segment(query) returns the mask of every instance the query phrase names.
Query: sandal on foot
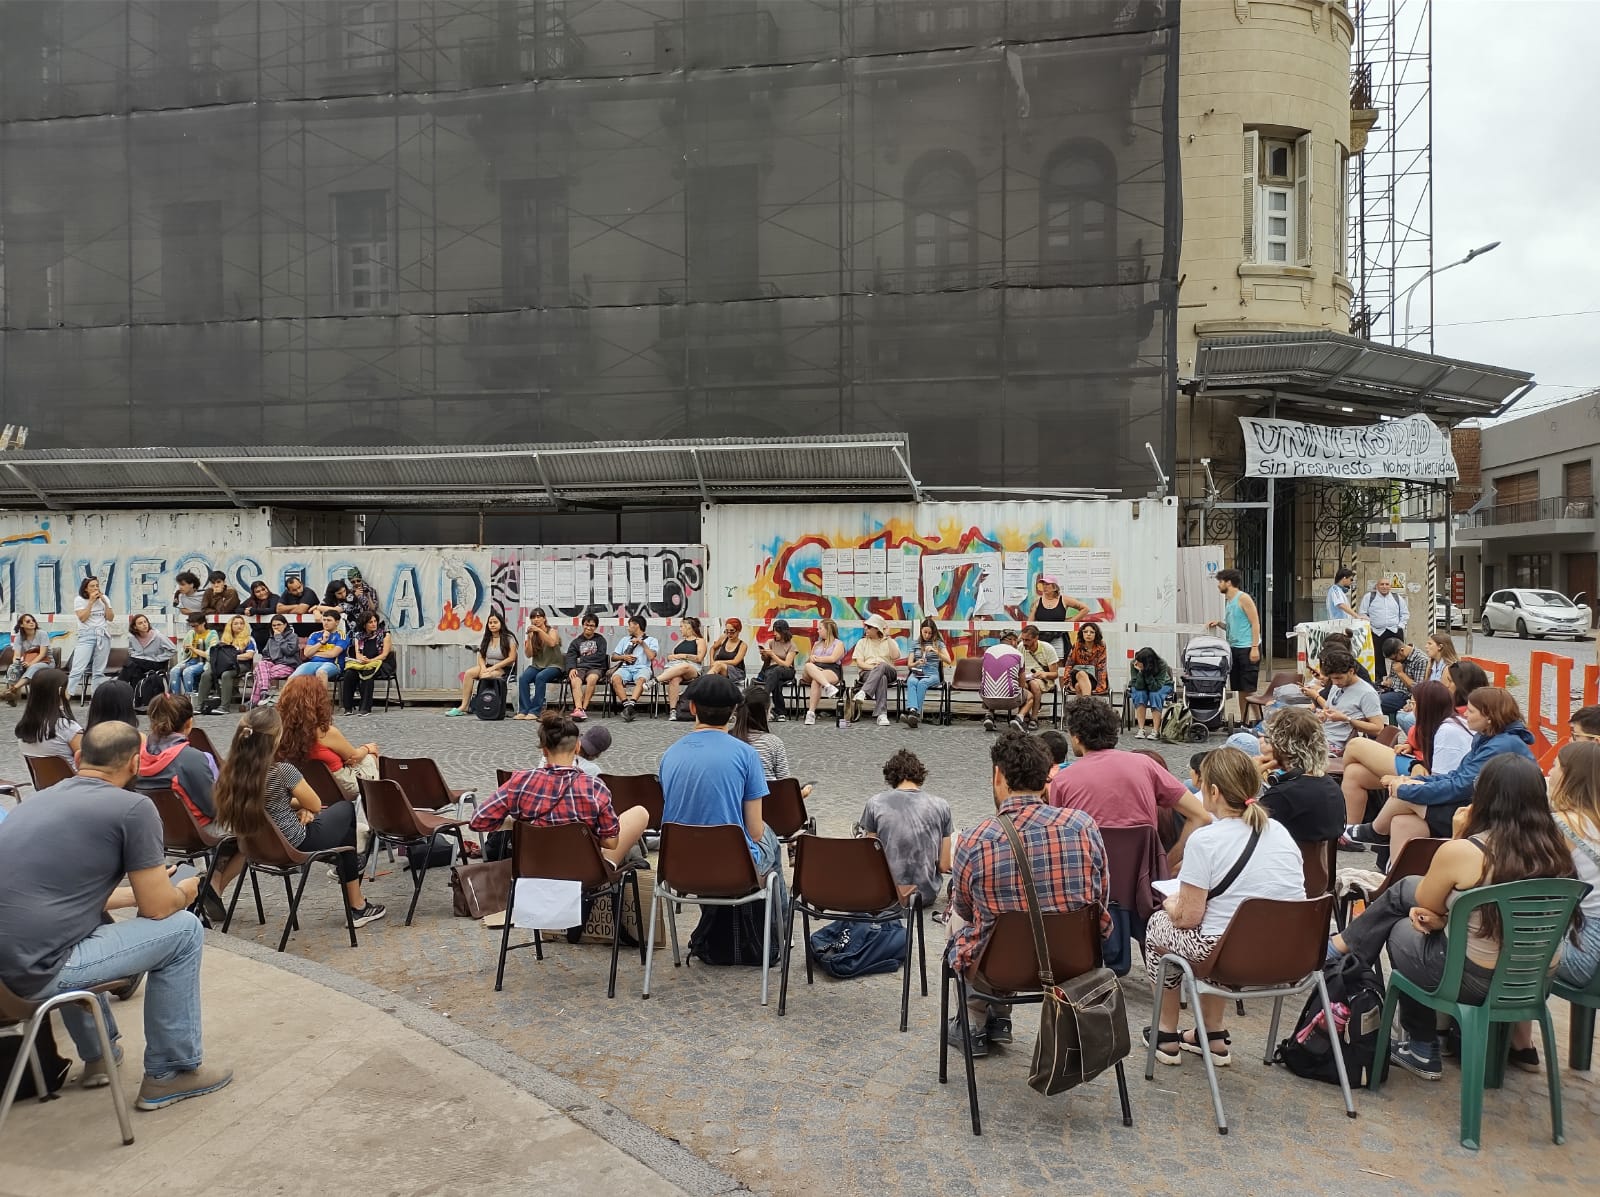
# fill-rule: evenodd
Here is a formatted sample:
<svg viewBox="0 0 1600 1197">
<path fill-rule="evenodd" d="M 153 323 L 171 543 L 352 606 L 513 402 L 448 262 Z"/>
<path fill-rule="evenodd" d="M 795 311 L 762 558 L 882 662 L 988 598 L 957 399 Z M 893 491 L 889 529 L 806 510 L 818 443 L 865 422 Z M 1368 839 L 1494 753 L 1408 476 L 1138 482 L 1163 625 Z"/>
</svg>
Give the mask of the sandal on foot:
<svg viewBox="0 0 1600 1197">
<path fill-rule="evenodd" d="M 1217 1067 L 1228 1067 L 1231 1063 L 1231 1053 L 1229 1049 L 1231 1041 L 1228 1031 L 1207 1032 L 1208 1045 L 1212 1064 Z M 1194 1029 L 1177 1034 L 1178 1045 L 1182 1051 L 1200 1055 L 1201 1051 Z M 1222 1045 L 1221 1052 L 1214 1046 L 1219 1040 Z"/>
<path fill-rule="evenodd" d="M 1162 1050 L 1163 1045 L 1172 1044 L 1182 1047 L 1182 1038 L 1179 1032 L 1158 1031 L 1156 1040 L 1157 1046 L 1155 1057 L 1158 1062 L 1171 1066 L 1181 1065 L 1182 1054 L 1177 1051 L 1166 1051 Z M 1151 1028 L 1146 1026 L 1143 1030 L 1143 1039 L 1146 1045 L 1150 1043 Z"/>
</svg>

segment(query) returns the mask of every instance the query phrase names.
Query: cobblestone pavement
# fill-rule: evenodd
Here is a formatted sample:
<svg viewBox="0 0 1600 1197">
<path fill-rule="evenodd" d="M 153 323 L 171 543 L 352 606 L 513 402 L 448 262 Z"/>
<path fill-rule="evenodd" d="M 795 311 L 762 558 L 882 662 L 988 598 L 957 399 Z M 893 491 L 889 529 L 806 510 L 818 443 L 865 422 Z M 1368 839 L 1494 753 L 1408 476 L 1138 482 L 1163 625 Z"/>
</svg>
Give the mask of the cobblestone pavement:
<svg viewBox="0 0 1600 1197">
<path fill-rule="evenodd" d="M 1590 1192 L 1600 1165 L 1600 1088 L 1591 1075 L 1565 1073 L 1567 1144 L 1551 1145 L 1544 1081 L 1515 1071 L 1486 1101 L 1483 1153 L 1466 1152 L 1456 1143 L 1457 1072 L 1435 1086 L 1397 1072 L 1379 1097 L 1358 1092 L 1359 1121 L 1344 1118 L 1337 1090 L 1258 1063 L 1270 1011 L 1262 1002 L 1232 1021 L 1236 1064 L 1220 1076 L 1231 1135 L 1216 1137 L 1201 1065 L 1194 1057 L 1146 1082 L 1138 1053 L 1127 1064 L 1135 1126 L 1122 1128 L 1111 1076 L 1055 1099 L 1037 1096 L 1025 1085 L 1033 1020 L 1019 1009 L 1017 1040 L 976 1065 L 986 1133 L 972 1137 L 958 1060 L 948 1086 L 937 1083 L 938 991 L 935 971 L 927 999 L 913 996 L 909 1034 L 897 1033 L 898 975 L 805 986 L 797 970 L 787 1017 L 758 1004 L 759 978 L 754 969 L 671 968 L 669 951 L 658 955 L 653 997 L 639 1001 L 640 966 L 624 954 L 616 1000 L 605 1000 L 605 948 L 556 944 L 540 963 L 528 952 L 511 957 L 504 993 L 493 992 L 495 936 L 469 920 L 452 918 L 445 877 L 430 878 L 413 927 L 401 925 L 410 879 L 392 869 L 369 888 L 392 916 L 363 931 L 359 950 L 346 945 L 333 880 L 316 875 L 290 949 L 430 1007 L 614 1104 L 761 1191 L 778 1193 L 991 1194 L 1118 1187 L 1151 1195 L 1362 1190 L 1396 1177 L 1425 1193 Z M 848 834 L 865 798 L 881 786 L 881 763 L 898 746 L 913 746 L 930 768 L 929 788 L 951 801 L 959 828 L 992 811 L 986 737 L 977 723 L 961 719 L 951 729 L 780 725 L 796 775 L 820 782 L 811 806 L 823 834 Z M 389 754 L 434 756 L 453 785 L 490 786 L 496 769 L 536 760 L 533 724 L 443 718 L 438 707 L 348 721 L 351 739 L 375 739 Z M 603 762 L 613 772 L 650 771 L 683 724 L 611 720 L 616 743 Z M 274 945 L 284 912 L 274 886 L 266 886 L 268 926 L 260 930 L 247 915 L 234 932 Z M 1137 969 L 1124 985 L 1134 1037 L 1149 1020 L 1149 996 Z M 217 716 L 202 722 L 221 745 L 233 720 Z M 1553 1004 L 1565 1056 L 1566 1004 Z M 1187 761 L 1188 749 L 1162 749 L 1175 767 Z M 8 744 L 0 776 L 21 767 Z"/>
</svg>

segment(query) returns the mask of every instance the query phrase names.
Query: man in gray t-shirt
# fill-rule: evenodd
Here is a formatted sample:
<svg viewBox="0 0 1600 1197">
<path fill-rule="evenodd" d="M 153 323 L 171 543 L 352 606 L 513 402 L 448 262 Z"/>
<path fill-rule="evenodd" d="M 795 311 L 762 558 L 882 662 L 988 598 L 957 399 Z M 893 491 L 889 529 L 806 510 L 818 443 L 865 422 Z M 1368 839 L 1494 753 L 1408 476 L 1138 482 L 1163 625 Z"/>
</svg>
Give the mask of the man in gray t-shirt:
<svg viewBox="0 0 1600 1197">
<path fill-rule="evenodd" d="M 149 1111 L 221 1088 L 231 1080 L 231 1071 L 202 1064 L 199 975 L 204 930 L 188 908 L 196 899 L 198 876 L 173 885 L 165 868 L 162 821 L 148 796 L 126 789 L 138 774 L 139 732 L 125 723 L 101 723 L 83 736 L 80 773 L 20 804 L 0 826 L 0 981 L 22 997 L 40 1000 L 146 973 L 144 1076 L 136 1106 Z M 107 1062 L 90 1013 L 77 1004 L 59 1008 L 85 1066 L 79 1083 L 88 1088 L 107 1084 L 122 1054 L 109 1004 L 101 997 L 101 1010 L 118 1059 Z M 105 910 L 136 906 L 138 918 L 105 923 Z"/>
<path fill-rule="evenodd" d="M 890 788 L 869 798 L 858 824 L 862 832 L 879 840 L 904 901 L 915 891 L 926 907 L 938 896 L 940 875 L 950 872 L 953 823 L 951 809 L 946 801 L 920 789 L 926 778 L 926 768 L 914 754 L 902 748 L 887 761 L 882 772 Z"/>
<path fill-rule="evenodd" d="M 1331 754 L 1339 755 L 1354 730 L 1375 736 L 1387 722 L 1382 712 L 1380 698 L 1373 686 L 1361 680 L 1355 671 L 1356 662 L 1352 654 L 1342 648 L 1330 648 L 1323 653 L 1319 663 L 1330 684 L 1329 692 L 1325 696 L 1313 686 L 1302 687 L 1318 709 Z"/>
</svg>

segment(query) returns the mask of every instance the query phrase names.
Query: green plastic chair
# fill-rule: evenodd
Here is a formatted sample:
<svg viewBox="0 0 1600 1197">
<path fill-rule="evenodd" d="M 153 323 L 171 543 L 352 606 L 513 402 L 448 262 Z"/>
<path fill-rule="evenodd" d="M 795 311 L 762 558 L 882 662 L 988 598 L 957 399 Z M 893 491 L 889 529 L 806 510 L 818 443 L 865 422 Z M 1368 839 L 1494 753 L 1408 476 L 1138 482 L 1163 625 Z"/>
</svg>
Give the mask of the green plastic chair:
<svg viewBox="0 0 1600 1197">
<path fill-rule="evenodd" d="M 1588 1071 L 1591 1067 L 1597 1008 L 1600 1008 L 1600 970 L 1585 987 L 1579 988 L 1557 980 L 1552 983 L 1551 995 L 1567 1000 L 1572 1005 L 1570 1022 L 1568 1055 L 1568 1068 L 1578 1071 Z"/>
<path fill-rule="evenodd" d="M 1377 1093 L 1387 1073 L 1389 1044 L 1395 1009 L 1402 992 L 1427 1007 L 1453 1016 L 1461 1029 L 1461 1074 L 1460 1141 L 1464 1147 L 1478 1150 L 1484 1092 L 1491 1051 L 1503 1040 L 1493 1033 L 1500 1025 L 1532 1020 L 1540 1023 L 1550 1095 L 1553 1142 L 1564 1143 L 1559 1067 L 1548 1001 L 1552 979 L 1550 964 L 1561 941 L 1568 932 L 1574 911 L 1590 887 L 1571 878 L 1552 878 L 1493 885 L 1463 892 L 1454 903 L 1446 930 L 1447 951 L 1443 977 L 1435 990 L 1428 992 L 1392 969 L 1385 999 L 1369 1088 Z M 1452 929 L 1464 929 L 1474 910 L 1492 905 L 1499 911 L 1503 944 L 1484 1004 L 1470 1005 L 1457 1001 L 1466 959 L 1466 934 L 1451 934 Z"/>
</svg>

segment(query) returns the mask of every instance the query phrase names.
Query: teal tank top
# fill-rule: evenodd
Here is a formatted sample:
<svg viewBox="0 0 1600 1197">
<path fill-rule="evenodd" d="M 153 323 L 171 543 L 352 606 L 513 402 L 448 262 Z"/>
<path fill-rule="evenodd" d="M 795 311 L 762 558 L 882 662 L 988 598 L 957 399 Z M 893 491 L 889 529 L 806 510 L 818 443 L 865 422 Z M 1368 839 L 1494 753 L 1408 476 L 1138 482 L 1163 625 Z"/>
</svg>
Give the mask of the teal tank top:
<svg viewBox="0 0 1600 1197">
<path fill-rule="evenodd" d="M 1255 647 L 1255 641 L 1248 616 L 1243 610 L 1239 595 L 1235 595 L 1228 602 L 1225 608 L 1224 622 L 1226 638 L 1231 648 L 1248 648 Z"/>
</svg>

